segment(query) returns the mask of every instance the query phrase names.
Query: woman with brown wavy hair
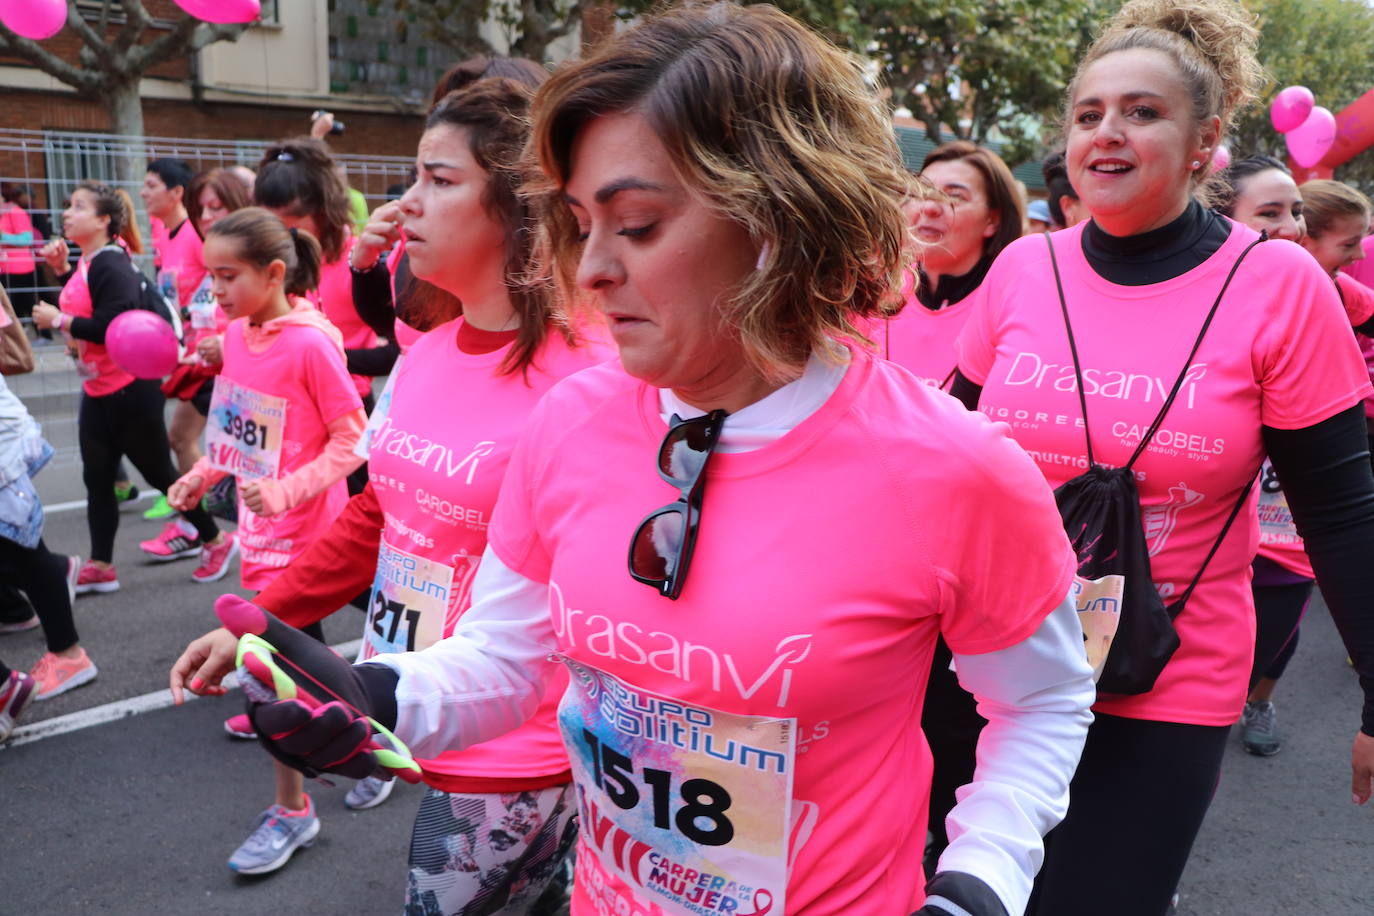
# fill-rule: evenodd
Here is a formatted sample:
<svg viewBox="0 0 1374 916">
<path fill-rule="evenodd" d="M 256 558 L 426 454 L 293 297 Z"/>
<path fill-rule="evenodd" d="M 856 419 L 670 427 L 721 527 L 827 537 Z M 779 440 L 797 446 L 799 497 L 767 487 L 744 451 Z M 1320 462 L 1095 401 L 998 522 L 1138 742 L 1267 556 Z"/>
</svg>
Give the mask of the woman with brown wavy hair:
<svg viewBox="0 0 1374 916">
<path fill-rule="evenodd" d="M 859 328 L 890 311 L 906 233 L 900 208 L 907 186 L 889 120 L 854 60 L 773 7 L 720 4 L 668 11 L 555 74 L 535 98 L 533 142 L 546 267 L 566 297 L 606 317 L 621 359 L 568 377 L 546 395 L 526 425 L 498 499 L 470 610 L 451 636 L 426 650 L 345 666 L 258 608 L 233 601 L 220 615 L 235 632 L 260 632 L 321 689 L 349 698 L 317 716 L 289 702 L 254 703 L 260 734 L 290 735 L 274 750 L 304 767 L 368 773 L 377 767 L 363 712 L 424 754 L 497 736 L 528 717 L 555 669 L 572 673 L 558 712 L 582 813 L 572 913 L 904 914 L 1015 914 L 1026 900 L 1043 833 L 1060 817 L 1093 694 L 1068 593 L 1074 562 L 1041 476 L 1003 431 L 854 343 Z M 921 867 L 930 764 L 918 717 L 937 633 L 956 651 L 961 677 L 988 710 L 977 779 L 953 814 L 955 837 L 928 886 Z"/>
</svg>

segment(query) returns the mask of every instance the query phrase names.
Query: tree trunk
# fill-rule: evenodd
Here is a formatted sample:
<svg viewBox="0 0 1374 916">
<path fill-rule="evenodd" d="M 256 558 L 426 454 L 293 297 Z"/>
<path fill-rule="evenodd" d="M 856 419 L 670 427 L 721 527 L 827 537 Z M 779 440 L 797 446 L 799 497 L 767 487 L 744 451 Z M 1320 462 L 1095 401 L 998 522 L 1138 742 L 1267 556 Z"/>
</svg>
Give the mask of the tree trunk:
<svg viewBox="0 0 1374 916">
<path fill-rule="evenodd" d="M 114 160 L 115 180 L 137 198 L 137 187 L 142 183 L 147 167 L 146 156 L 141 148 L 144 136 L 144 122 L 142 105 L 139 93 L 139 79 L 135 77 L 128 80 L 115 81 L 110 88 L 107 102 L 111 117 L 113 134 L 122 141 L 136 148 L 128 155 L 115 155 Z"/>
<path fill-rule="evenodd" d="M 147 171 L 147 159 L 144 147 L 144 118 L 139 88 L 140 80 L 136 76 L 131 79 L 115 81 L 111 87 L 107 99 L 114 137 L 124 148 L 113 156 L 116 187 L 123 187 L 131 196 L 140 234 L 144 242 L 145 251 L 151 251 L 151 229 L 146 211 L 140 206 L 138 193 Z"/>
</svg>

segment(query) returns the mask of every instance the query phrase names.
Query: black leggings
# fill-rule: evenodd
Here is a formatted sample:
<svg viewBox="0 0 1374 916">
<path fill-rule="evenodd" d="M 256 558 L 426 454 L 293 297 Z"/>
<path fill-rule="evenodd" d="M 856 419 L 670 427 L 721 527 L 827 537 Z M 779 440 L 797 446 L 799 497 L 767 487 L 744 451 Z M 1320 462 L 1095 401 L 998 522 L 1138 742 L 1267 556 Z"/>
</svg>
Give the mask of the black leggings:
<svg viewBox="0 0 1374 916">
<path fill-rule="evenodd" d="M 79 414 L 79 441 L 88 505 L 88 524 L 91 540 L 91 560 L 111 563 L 119 517 L 114 488 L 121 456 L 126 456 L 150 484 L 165 494 L 178 476 L 171 459 L 170 447 L 163 416 L 165 399 L 156 380 L 137 379 L 111 395 L 96 397 L 82 393 Z M 215 522 L 201 506 L 181 515 L 193 525 L 203 542 L 212 540 L 219 534 Z"/>
<path fill-rule="evenodd" d="M 1025 916 L 1164 916 L 1215 792 L 1229 729 L 1225 726 L 1203 726 L 1129 719 L 1098 713 L 1089 731 L 1083 755 L 1070 787 L 1070 805 L 1066 819 L 1047 836 L 1045 858 Z"/>
<path fill-rule="evenodd" d="M 67 585 L 67 560 L 65 556 L 51 553 L 41 539 L 35 548 L 26 548 L 6 538 L 0 538 L 0 577 L 24 591 L 38 616 L 45 635 L 48 651 L 55 653 L 71 648 L 78 642 Z"/>
<path fill-rule="evenodd" d="M 1255 655 L 1249 685 L 1252 690 L 1261 678 L 1280 679 L 1298 644 L 1299 625 L 1313 590 L 1313 581 L 1272 585 L 1252 585 L 1257 621 Z"/>
</svg>

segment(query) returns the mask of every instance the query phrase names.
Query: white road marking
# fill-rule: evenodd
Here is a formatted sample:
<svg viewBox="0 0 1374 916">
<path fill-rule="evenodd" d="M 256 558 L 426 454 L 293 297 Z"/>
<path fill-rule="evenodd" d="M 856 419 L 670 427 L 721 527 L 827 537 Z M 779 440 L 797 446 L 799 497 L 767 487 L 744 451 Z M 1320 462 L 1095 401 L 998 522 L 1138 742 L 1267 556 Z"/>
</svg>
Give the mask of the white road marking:
<svg viewBox="0 0 1374 916">
<path fill-rule="evenodd" d="M 82 499 L 45 506 L 43 508 L 44 514 L 54 514 L 87 508 L 87 500 Z M 128 502 L 137 503 L 161 494 L 154 490 L 141 490 L 138 496 Z"/>
<path fill-rule="evenodd" d="M 102 724 L 172 706 L 173 702 L 170 690 L 165 689 L 159 691 L 82 710 L 16 728 L 8 742 L 0 743 L 0 751 Z M 346 659 L 355 656 L 361 644 L 360 639 L 330 647 Z M 236 674 L 231 672 L 223 681 L 224 686 L 230 689 L 238 688 Z M 186 698 L 188 702 L 201 698 L 187 691 Z"/>
</svg>

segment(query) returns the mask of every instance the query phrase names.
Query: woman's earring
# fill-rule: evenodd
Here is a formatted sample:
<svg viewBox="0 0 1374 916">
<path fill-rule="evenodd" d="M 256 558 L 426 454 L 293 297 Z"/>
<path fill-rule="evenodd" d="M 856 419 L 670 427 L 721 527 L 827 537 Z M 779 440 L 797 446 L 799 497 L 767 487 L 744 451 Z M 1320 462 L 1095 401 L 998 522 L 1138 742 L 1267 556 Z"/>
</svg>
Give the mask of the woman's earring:
<svg viewBox="0 0 1374 916">
<path fill-rule="evenodd" d="M 1201 163 L 1199 160 L 1193 160 L 1190 167 L 1194 170 L 1200 169 Z"/>
</svg>

